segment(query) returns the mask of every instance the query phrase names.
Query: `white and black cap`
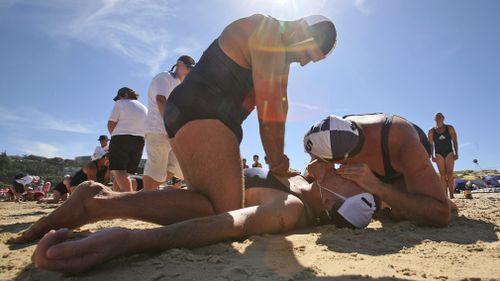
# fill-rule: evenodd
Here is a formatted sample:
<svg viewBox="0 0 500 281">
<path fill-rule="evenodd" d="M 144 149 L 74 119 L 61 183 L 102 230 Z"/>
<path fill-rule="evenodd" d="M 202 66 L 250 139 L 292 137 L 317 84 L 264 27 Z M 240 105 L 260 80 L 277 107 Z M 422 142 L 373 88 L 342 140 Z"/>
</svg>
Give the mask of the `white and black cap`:
<svg viewBox="0 0 500 281">
<path fill-rule="evenodd" d="M 362 132 L 355 122 L 343 119 L 334 115 L 330 115 L 311 127 L 304 137 L 304 143 L 305 151 L 313 156 L 330 161 L 343 160 L 357 153 L 362 143 L 363 136 Z"/>
</svg>

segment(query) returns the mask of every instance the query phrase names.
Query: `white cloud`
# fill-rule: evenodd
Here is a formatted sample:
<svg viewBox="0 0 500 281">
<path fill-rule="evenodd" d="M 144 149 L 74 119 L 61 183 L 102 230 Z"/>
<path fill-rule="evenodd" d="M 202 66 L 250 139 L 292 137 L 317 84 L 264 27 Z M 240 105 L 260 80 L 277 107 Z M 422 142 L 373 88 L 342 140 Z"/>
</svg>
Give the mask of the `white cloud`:
<svg viewBox="0 0 500 281">
<path fill-rule="evenodd" d="M 460 147 L 458 148 L 464 148 L 474 144 L 475 143 L 469 142 L 464 142 L 462 144 L 461 142 L 458 146 Z"/>
<path fill-rule="evenodd" d="M 325 111 L 325 109 L 320 107 L 321 106 L 307 104 L 305 103 L 293 102 L 289 102 L 289 105 L 292 107 L 296 107 L 308 110 L 317 111 Z"/>
<path fill-rule="evenodd" d="M 150 75 L 157 73 L 166 59 L 175 53 L 175 47 L 170 46 L 171 38 L 170 34 L 172 26 L 168 24 L 168 20 L 175 20 L 174 12 L 168 0 L 124 0 L 74 1 L 53 0 L 49 1 L 32 1 L 21 0 L 12 2 L 15 5 L 27 5 L 40 9 L 34 9 L 40 13 L 41 22 L 40 26 L 43 31 L 57 38 L 69 38 L 95 48 L 107 50 L 134 62 L 146 66 Z M 186 54 L 193 50 L 182 48 Z"/>
<path fill-rule="evenodd" d="M 81 122 L 73 120 L 69 120 L 65 117 L 63 121 L 59 118 L 37 110 L 38 109 L 25 108 L 21 108 L 9 110 L 0 107 L 0 125 L 15 127 L 19 129 L 25 128 L 36 129 L 43 129 L 67 132 L 87 134 L 94 134 L 97 130 L 86 124 L 82 124 Z M 22 112 L 24 114 L 19 114 L 18 112 Z"/>
<path fill-rule="evenodd" d="M 18 149 L 23 152 L 27 154 L 31 154 L 39 156 L 49 157 L 54 157 L 59 156 L 58 151 L 59 153 L 59 148 L 51 144 L 40 142 L 20 142 L 19 145 Z"/>
<path fill-rule="evenodd" d="M 367 5 L 367 1 L 365 0 L 355 0 L 354 4 L 355 8 L 365 15 L 369 15 L 371 12 Z"/>
</svg>

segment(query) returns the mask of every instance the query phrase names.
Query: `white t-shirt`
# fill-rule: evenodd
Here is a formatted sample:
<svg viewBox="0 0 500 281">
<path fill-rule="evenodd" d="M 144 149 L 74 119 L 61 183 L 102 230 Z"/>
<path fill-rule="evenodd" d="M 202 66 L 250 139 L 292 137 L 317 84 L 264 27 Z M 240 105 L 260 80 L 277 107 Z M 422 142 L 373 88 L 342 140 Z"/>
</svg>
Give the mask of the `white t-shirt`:
<svg viewBox="0 0 500 281">
<path fill-rule="evenodd" d="M 109 151 L 109 146 L 107 145 L 104 147 L 102 147 L 99 145 L 100 146 L 96 146 L 95 150 L 91 157 L 92 160 L 94 160 L 99 156 L 101 156 L 105 154 Z"/>
<path fill-rule="evenodd" d="M 112 136 L 119 135 L 129 135 L 140 136 L 144 137 L 144 123 L 147 113 L 147 108 L 137 100 L 124 99 L 116 101 L 108 121 L 118 122 L 112 133 Z"/>
<path fill-rule="evenodd" d="M 160 95 L 168 98 L 173 89 L 182 82 L 178 78 L 174 78 L 169 72 L 161 72 L 153 78 L 148 91 L 148 113 L 146 118 L 145 127 L 145 133 L 156 133 L 167 134 L 164 125 L 163 118 L 159 112 L 158 105 L 156 101 L 156 96 Z"/>
</svg>

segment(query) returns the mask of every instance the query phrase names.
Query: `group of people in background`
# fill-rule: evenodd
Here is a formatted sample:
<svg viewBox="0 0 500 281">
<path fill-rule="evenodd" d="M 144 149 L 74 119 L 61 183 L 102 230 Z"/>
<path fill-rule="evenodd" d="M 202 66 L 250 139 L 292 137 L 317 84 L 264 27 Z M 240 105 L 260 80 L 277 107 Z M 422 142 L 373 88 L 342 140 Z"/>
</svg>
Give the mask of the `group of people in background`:
<svg viewBox="0 0 500 281">
<path fill-rule="evenodd" d="M 259 155 L 255 154 L 254 156 L 253 154 L 253 162 L 251 167 L 253 168 L 263 168 L 262 164 L 259 161 Z M 247 163 L 247 159 L 246 158 L 242 158 L 242 167 L 243 169 L 250 168 L 250 167 Z M 267 165 L 267 159 L 265 156 L 265 161 Z"/>
</svg>

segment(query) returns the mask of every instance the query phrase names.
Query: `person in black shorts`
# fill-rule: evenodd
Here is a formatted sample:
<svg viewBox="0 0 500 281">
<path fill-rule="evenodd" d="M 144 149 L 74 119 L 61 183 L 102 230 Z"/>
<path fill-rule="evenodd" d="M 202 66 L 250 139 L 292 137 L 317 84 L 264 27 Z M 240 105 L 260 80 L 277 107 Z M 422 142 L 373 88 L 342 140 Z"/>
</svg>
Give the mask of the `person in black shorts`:
<svg viewBox="0 0 500 281">
<path fill-rule="evenodd" d="M 454 169 L 454 161 L 458 160 L 458 144 L 456 131 L 453 126 L 444 123 L 444 115 L 440 112 L 435 114 L 435 118 L 436 126 L 432 128 L 428 131 L 428 138 L 434 153 L 431 153 L 433 162 L 437 164 L 442 185 L 447 194 L 449 190 L 449 197 L 454 199 L 454 177 L 453 173 Z"/>
<path fill-rule="evenodd" d="M 186 77 L 183 82 L 173 90 L 167 101 L 164 116 L 165 127 L 173 150 L 177 158 L 189 189 L 193 192 L 179 198 L 201 206 L 209 206 L 204 215 L 221 213 L 241 208 L 243 202 L 241 158 L 239 147 L 243 137 L 242 123 L 256 107 L 263 149 L 268 157 L 270 171 L 276 175 L 291 176 L 296 175 L 289 171 L 289 160 L 284 152 L 284 131 L 288 107 L 287 88 L 290 64 L 298 62 L 301 66 L 326 58 L 335 47 L 336 39 L 336 30 L 334 24 L 324 16 L 310 16 L 293 21 L 281 21 L 269 16 L 256 14 L 230 23 L 205 51 L 199 61 Z M 211 163 L 207 165 L 203 159 L 210 159 Z"/>
<path fill-rule="evenodd" d="M 127 87 L 123 87 L 118 90 L 117 95 L 113 99 L 115 103 L 107 124 L 108 130 L 111 135 L 111 139 L 109 149 L 110 170 L 114 177 L 113 185 L 114 189 L 122 191 L 132 191 L 132 182 L 128 174 L 135 174 L 141 159 L 143 148 L 145 144 L 144 135 L 145 128 L 144 124 L 147 112 L 147 108 L 138 101 L 139 94 L 132 89 Z"/>
</svg>

